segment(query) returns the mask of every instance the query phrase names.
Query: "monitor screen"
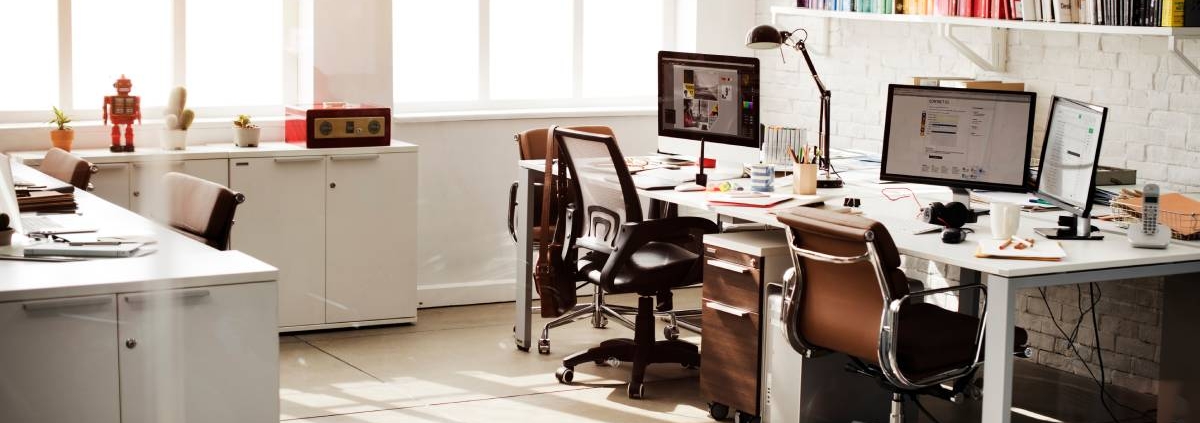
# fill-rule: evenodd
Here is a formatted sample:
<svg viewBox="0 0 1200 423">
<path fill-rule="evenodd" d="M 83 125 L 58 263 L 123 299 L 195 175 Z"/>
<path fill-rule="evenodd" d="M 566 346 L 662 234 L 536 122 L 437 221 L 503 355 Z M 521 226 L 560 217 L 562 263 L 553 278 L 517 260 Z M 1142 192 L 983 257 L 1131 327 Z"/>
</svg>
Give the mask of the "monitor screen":
<svg viewBox="0 0 1200 423">
<path fill-rule="evenodd" d="M 759 60 L 754 58 L 661 51 L 659 55 L 658 127 L 660 136 L 715 142 L 755 148 L 759 148 Z"/>
<path fill-rule="evenodd" d="M 1039 164 L 1037 187 L 1037 196 L 1080 216 L 1087 216 L 1090 210 L 1095 174 L 1107 112 L 1106 108 L 1056 96 L 1053 100 Z"/>
<path fill-rule="evenodd" d="M 890 85 L 884 132 L 881 179 L 968 188 L 1023 192 L 1027 191 L 1036 93 L 896 85 Z"/>
</svg>

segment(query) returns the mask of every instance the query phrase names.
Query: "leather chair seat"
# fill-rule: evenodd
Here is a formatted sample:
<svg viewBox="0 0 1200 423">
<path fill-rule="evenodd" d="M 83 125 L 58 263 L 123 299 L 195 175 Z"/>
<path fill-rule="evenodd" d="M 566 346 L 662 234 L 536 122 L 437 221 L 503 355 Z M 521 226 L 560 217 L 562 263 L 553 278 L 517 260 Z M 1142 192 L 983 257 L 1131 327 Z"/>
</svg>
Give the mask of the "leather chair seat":
<svg viewBox="0 0 1200 423">
<path fill-rule="evenodd" d="M 689 275 L 695 271 L 694 267 L 700 257 L 696 254 L 678 245 L 664 242 L 650 242 L 631 255 L 630 265 L 622 266 L 614 278 L 613 286 L 604 288 L 608 293 L 638 293 L 644 295 L 653 295 L 668 289 L 690 285 L 699 282 L 699 274 Z M 604 286 L 601 281 L 602 271 L 607 255 L 596 254 L 580 259 L 579 271 L 591 282 Z"/>
<path fill-rule="evenodd" d="M 900 368 L 904 373 L 915 378 L 921 378 L 970 364 L 974 359 L 976 353 L 974 344 L 979 322 L 977 318 L 948 310 L 932 304 L 921 303 L 905 305 L 900 314 L 897 355 Z M 1015 328 L 1014 345 L 1026 345 L 1029 336 L 1025 329 Z"/>
</svg>

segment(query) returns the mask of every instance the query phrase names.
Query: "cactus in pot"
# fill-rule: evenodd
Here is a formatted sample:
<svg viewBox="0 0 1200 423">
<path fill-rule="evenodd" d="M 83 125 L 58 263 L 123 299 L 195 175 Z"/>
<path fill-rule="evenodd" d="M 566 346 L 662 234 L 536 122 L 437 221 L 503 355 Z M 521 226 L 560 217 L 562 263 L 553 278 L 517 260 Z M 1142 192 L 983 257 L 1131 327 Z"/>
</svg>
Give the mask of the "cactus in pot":
<svg viewBox="0 0 1200 423">
<path fill-rule="evenodd" d="M 234 137 L 235 145 L 239 147 L 257 147 L 261 134 L 261 128 L 253 124 L 249 115 L 241 114 L 233 121 L 234 129 Z"/>
<path fill-rule="evenodd" d="M 164 109 L 164 119 L 163 148 L 170 150 L 183 150 L 186 145 L 186 135 L 195 118 L 195 113 L 191 110 L 185 108 L 187 95 L 186 88 L 180 86 L 174 88 L 171 92 L 167 103 Z"/>
</svg>

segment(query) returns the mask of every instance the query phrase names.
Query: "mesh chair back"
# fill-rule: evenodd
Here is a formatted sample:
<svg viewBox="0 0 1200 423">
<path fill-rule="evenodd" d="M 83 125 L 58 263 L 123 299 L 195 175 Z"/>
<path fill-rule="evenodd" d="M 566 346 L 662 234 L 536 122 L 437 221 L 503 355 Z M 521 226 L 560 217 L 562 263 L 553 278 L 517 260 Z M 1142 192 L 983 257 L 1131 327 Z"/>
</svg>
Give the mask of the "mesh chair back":
<svg viewBox="0 0 1200 423">
<path fill-rule="evenodd" d="M 572 186 L 575 191 L 575 198 L 581 200 L 575 209 L 583 214 L 583 235 L 610 246 L 614 245 L 621 225 L 628 222 L 641 222 L 643 218 L 640 204 L 628 168 L 613 136 L 556 127 L 552 127 L 551 132 L 560 150 L 560 159 L 565 161 L 572 180 Z"/>
</svg>

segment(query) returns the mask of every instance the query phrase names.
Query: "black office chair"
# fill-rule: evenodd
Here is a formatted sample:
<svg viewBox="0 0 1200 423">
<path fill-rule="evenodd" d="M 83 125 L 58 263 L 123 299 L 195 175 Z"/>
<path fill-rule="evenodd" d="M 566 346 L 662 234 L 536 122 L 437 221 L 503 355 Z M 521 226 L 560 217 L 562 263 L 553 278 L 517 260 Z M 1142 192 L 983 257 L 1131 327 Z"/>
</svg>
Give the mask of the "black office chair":
<svg viewBox="0 0 1200 423">
<path fill-rule="evenodd" d="M 691 367 L 700 366 L 699 346 L 676 339 L 655 341 L 655 299 L 659 311 L 672 310 L 671 289 L 698 283 L 701 279 L 703 234 L 716 232 L 716 225 L 708 220 L 696 217 L 683 217 L 643 220 L 639 199 L 623 157 L 614 138 L 610 136 L 552 127 L 551 133 L 560 149 L 560 160 L 564 160 L 573 183 L 576 211 L 584 213 L 584 230 L 566 246 L 590 251 L 581 255 L 578 266 L 580 277 L 595 283 L 608 294 L 635 293 L 639 296 L 633 339 L 616 339 L 605 341 L 598 346 L 566 357 L 556 376 L 561 383 L 571 383 L 575 365 L 587 362 L 600 364 L 612 359 L 634 363 L 627 392 L 630 398 L 641 398 L 644 393 L 643 381 L 646 367 L 653 363 L 676 363 Z"/>
</svg>

